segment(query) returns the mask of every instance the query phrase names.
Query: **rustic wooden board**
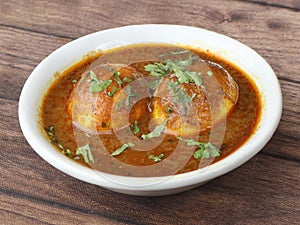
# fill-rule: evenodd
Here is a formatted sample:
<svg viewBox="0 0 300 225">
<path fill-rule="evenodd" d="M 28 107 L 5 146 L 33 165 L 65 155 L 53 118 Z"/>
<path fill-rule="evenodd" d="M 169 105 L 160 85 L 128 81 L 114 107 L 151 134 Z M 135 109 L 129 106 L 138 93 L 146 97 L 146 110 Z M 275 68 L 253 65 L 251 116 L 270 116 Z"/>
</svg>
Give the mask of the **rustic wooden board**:
<svg viewBox="0 0 300 225">
<path fill-rule="evenodd" d="M 299 101 L 300 87 L 299 75 L 300 67 L 300 23 L 299 0 L 267 0 L 225 1 L 220 0 L 182 1 L 177 0 L 157 1 L 142 0 L 138 1 L 22 1 L 0 1 L 0 143 L 1 148 L 0 161 L 0 224 L 256 224 L 298 224 L 300 219 L 300 156 L 299 149 L 300 131 Z M 141 23 L 165 23 L 190 25 L 215 31 L 237 39 L 254 49 L 268 61 L 279 78 L 282 89 L 284 108 L 281 122 L 274 136 L 259 154 L 239 168 L 196 189 L 177 195 L 151 198 L 129 196 L 112 192 L 102 188 L 77 180 L 58 171 L 39 157 L 27 143 L 22 134 L 18 122 L 18 100 L 23 85 L 31 72 L 38 63 L 55 49 L 68 42 L 83 35 L 108 28 Z"/>
</svg>

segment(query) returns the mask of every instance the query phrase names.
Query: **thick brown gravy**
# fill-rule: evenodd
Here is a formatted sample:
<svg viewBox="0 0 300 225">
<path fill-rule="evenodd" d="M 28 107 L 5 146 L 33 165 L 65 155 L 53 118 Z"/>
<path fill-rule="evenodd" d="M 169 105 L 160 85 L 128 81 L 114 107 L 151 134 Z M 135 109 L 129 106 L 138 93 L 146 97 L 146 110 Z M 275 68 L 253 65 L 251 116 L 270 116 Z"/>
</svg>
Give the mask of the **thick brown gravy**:
<svg viewBox="0 0 300 225">
<path fill-rule="evenodd" d="M 208 51 L 191 50 L 203 60 L 207 60 L 220 65 L 230 74 L 239 87 L 239 97 L 235 106 L 227 118 L 225 134 L 220 148 L 220 156 L 214 158 L 198 159 L 193 156 L 193 152 L 184 148 L 178 147 L 179 141 L 177 137 L 171 134 L 166 134 L 160 144 L 154 148 L 148 151 L 138 151 L 130 147 L 120 154 L 115 156 L 110 155 L 123 144 L 115 134 L 88 134 L 84 135 L 84 131 L 78 134 L 72 123 L 72 117 L 68 111 L 68 104 L 70 96 L 76 84 L 73 82 L 80 80 L 82 73 L 94 63 L 109 63 L 130 64 L 138 71 L 144 74 L 144 67 L 147 60 L 140 60 L 141 62 L 132 64 L 139 55 L 144 59 L 151 59 L 155 56 L 178 49 L 178 46 L 163 44 L 148 44 L 146 45 L 135 45 L 117 49 L 102 53 L 98 56 L 91 56 L 84 59 L 61 74 L 51 85 L 44 97 L 41 109 L 41 123 L 42 127 L 48 130 L 48 135 L 56 148 L 67 156 L 82 164 L 105 172 L 130 176 L 156 176 L 183 173 L 192 171 L 218 161 L 226 157 L 244 144 L 254 131 L 259 121 L 261 110 L 261 102 L 259 94 L 253 81 L 241 70 L 236 66 L 217 56 L 212 54 Z M 151 112 L 145 112 L 138 122 L 139 128 L 139 132 L 136 136 L 140 138 L 142 134 L 151 132 L 148 127 L 151 117 Z M 94 162 L 86 163 L 83 159 L 82 155 L 75 153 L 77 148 L 87 143 L 91 146 Z M 201 134 L 197 141 L 206 142 L 210 141 L 210 131 Z M 151 155 L 156 156 L 163 154 L 163 158 L 160 158 L 161 162 L 148 157 Z M 171 169 L 166 167 L 178 164 Z M 176 153 L 174 157 L 174 149 L 176 149 Z M 144 170 L 141 168 L 150 168 Z M 160 164 L 165 161 L 165 164 Z"/>
</svg>

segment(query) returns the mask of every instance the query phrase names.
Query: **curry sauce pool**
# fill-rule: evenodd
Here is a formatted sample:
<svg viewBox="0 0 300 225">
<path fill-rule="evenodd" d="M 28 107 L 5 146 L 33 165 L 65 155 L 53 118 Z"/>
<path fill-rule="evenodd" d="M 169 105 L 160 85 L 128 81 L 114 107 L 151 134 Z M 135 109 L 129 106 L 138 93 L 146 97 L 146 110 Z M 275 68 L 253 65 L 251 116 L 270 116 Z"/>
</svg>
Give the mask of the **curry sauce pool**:
<svg viewBox="0 0 300 225">
<path fill-rule="evenodd" d="M 224 60 L 208 52 L 171 45 L 163 44 L 145 44 L 128 46 L 101 53 L 98 58 L 92 57 L 85 59 L 65 72 L 55 80 L 45 95 L 41 109 L 41 121 L 51 140 L 58 150 L 67 156 L 82 164 L 108 173 L 133 176 L 157 176 L 188 172 L 218 161 L 230 154 L 242 145 L 252 134 L 258 122 L 261 110 L 261 101 L 253 81 L 240 69 Z M 207 105 L 200 105 L 203 99 L 196 104 L 196 113 L 189 113 L 189 105 L 194 103 L 198 96 L 202 96 L 200 88 L 212 77 L 217 77 L 219 73 L 220 80 L 229 75 L 226 86 L 221 84 L 218 90 L 226 92 L 229 100 L 221 105 L 222 110 L 215 112 L 217 122 L 214 127 L 215 135 L 219 131 L 222 144 L 210 143 L 210 137 L 212 124 L 211 117 L 212 113 Z M 91 96 L 96 97 L 90 110 L 78 112 L 74 112 L 73 101 L 76 97 L 81 97 L 80 104 L 87 103 Z M 192 121 L 199 121 L 199 114 L 203 116 L 200 121 L 202 125 L 196 126 L 200 129 L 188 129 L 193 122 L 184 127 L 181 118 L 188 118 Z M 128 112 L 128 118 L 116 122 L 110 118 L 120 118 Z M 140 78 L 144 80 L 142 85 L 134 86 L 134 81 Z M 223 134 L 222 130 L 225 118 L 226 126 Z M 78 95 L 77 89 L 81 88 L 82 93 Z M 196 65 L 205 65 L 200 67 L 195 69 Z M 114 65 L 125 65 L 118 68 Z M 87 104 L 84 108 L 91 105 Z"/>
</svg>

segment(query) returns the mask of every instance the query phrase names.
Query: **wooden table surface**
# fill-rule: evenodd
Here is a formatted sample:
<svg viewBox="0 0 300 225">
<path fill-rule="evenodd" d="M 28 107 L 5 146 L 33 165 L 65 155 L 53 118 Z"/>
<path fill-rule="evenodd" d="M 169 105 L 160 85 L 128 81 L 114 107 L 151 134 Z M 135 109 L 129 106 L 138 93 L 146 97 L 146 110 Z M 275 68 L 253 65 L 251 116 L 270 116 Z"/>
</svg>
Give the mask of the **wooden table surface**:
<svg viewBox="0 0 300 225">
<path fill-rule="evenodd" d="M 300 224 L 300 153 L 299 149 L 300 103 L 300 0 L 251 0 L 245 1 L 201 0 L 127 1 L 123 0 L 115 1 L 36 1 L 0 0 L 0 161 L 0 224 L 172 224 Z M 160 23 L 189 25 L 204 28 L 227 35 L 240 41 L 254 49 L 270 63 L 278 77 L 282 88 L 284 108 L 281 121 L 276 132 L 271 140 L 260 153 L 239 168 L 200 187 L 184 193 L 161 197 L 137 197 L 116 193 L 75 179 L 59 171 L 40 158 L 27 143 L 19 127 L 17 110 L 19 96 L 23 85 L 32 71 L 39 62 L 54 50 L 70 41 L 87 34 L 108 28 L 145 23 Z"/>
</svg>

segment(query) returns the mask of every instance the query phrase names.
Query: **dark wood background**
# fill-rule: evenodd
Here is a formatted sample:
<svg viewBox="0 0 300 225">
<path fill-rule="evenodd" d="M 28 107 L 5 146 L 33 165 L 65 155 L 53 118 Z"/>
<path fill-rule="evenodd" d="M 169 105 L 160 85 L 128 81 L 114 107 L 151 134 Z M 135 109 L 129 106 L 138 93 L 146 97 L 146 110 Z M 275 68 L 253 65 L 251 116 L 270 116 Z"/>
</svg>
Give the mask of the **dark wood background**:
<svg viewBox="0 0 300 225">
<path fill-rule="evenodd" d="M 299 100 L 300 52 L 300 0 L 250 0 L 246 1 L 200 0 L 128 1 L 122 0 L 112 1 L 36 1 L 0 0 L 0 161 L 0 224 L 222 224 L 300 224 L 300 153 L 299 148 L 300 104 Z M 115 193 L 99 187 L 79 181 L 58 171 L 39 157 L 27 143 L 20 130 L 17 113 L 18 101 L 22 86 L 36 65 L 55 49 L 70 41 L 87 34 L 104 29 L 126 25 L 144 23 L 161 23 L 190 25 L 215 31 L 232 37 L 253 48 L 270 63 L 278 77 L 282 88 L 284 104 L 282 119 L 274 136 L 260 153 L 241 167 L 196 189 L 176 195 L 161 197 L 136 197 Z"/>
</svg>

